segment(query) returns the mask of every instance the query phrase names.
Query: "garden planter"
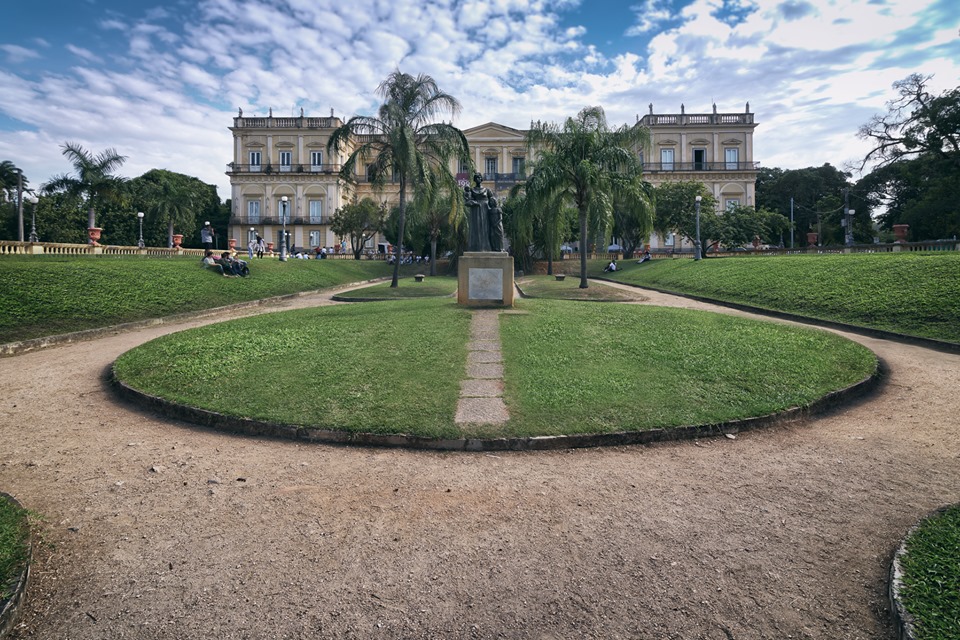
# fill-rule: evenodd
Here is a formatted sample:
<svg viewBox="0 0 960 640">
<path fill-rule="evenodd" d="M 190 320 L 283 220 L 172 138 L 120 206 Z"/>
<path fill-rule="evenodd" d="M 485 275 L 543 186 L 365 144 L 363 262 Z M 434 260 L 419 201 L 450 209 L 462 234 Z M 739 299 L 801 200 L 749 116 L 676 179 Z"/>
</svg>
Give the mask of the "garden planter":
<svg viewBox="0 0 960 640">
<path fill-rule="evenodd" d="M 235 238 L 232 238 L 228 239 L 228 248 L 233 252 L 236 248 L 238 240 Z"/>
<path fill-rule="evenodd" d="M 899 243 L 903 243 L 907 242 L 907 235 L 909 228 L 909 224 L 897 224 L 893 225 L 893 229 L 895 236 L 895 242 Z"/>
<path fill-rule="evenodd" d="M 271 253 L 273 252 L 274 247 L 274 243 L 272 242 L 267 242 L 266 245 L 267 251 Z"/>
<path fill-rule="evenodd" d="M 172 236 L 173 242 L 174 248 L 180 249 L 182 241 L 184 236 L 181 234 L 175 234 Z"/>
<path fill-rule="evenodd" d="M 814 232 L 807 232 L 807 241 L 808 245 L 815 246 L 818 242 L 818 233 Z"/>
<path fill-rule="evenodd" d="M 90 227 L 92 228 L 88 228 L 88 232 L 89 240 L 90 244 L 94 245 L 98 245 L 101 237 L 102 228 Z"/>
</svg>

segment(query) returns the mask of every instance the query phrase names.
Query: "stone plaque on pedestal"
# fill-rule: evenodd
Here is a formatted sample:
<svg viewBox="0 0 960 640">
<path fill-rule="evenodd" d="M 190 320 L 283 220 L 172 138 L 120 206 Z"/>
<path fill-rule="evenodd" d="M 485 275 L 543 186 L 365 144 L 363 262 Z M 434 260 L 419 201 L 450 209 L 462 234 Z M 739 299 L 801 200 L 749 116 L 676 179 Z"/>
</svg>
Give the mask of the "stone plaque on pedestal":
<svg viewBox="0 0 960 640">
<path fill-rule="evenodd" d="M 458 261 L 458 303 L 467 306 L 494 306 L 513 307 L 514 298 L 513 257 L 504 252 L 471 252 L 467 251 Z"/>
</svg>

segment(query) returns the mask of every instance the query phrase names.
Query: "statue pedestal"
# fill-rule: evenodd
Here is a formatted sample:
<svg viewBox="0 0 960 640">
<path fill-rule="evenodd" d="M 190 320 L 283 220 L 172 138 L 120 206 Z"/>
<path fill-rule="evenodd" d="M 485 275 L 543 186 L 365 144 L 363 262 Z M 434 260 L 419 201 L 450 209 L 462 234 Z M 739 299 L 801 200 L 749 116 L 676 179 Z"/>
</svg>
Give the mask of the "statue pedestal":
<svg viewBox="0 0 960 640">
<path fill-rule="evenodd" d="M 511 255 L 501 252 L 465 252 L 458 262 L 458 303 L 465 306 L 500 307 L 513 307 L 515 287 L 513 273 L 514 262 Z"/>
</svg>

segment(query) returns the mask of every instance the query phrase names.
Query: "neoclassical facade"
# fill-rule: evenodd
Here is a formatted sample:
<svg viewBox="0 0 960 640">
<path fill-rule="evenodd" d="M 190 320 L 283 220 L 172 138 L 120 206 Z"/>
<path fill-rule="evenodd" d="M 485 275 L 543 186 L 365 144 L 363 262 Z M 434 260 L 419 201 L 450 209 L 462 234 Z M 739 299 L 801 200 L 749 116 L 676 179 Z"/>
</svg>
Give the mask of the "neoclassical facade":
<svg viewBox="0 0 960 640">
<path fill-rule="evenodd" d="M 243 247 L 256 234 L 278 245 L 284 228 L 289 234 L 291 247 L 337 247 L 343 241 L 329 229 L 333 213 L 355 195 L 393 204 L 399 192 L 389 183 L 375 191 L 362 166 L 352 184 L 346 184 L 337 176 L 345 156 L 328 157 L 327 142 L 332 132 L 344 123 L 332 113 L 329 117 L 273 117 L 272 112 L 267 117 L 244 117 L 241 111 L 230 128 L 234 142 L 233 161 L 228 164 L 226 173 L 230 176 L 232 208 L 229 233 Z M 747 105 L 743 113 L 719 113 L 687 114 L 682 104 L 679 114 L 656 114 L 650 104 L 648 114 L 637 118 L 637 125 L 649 128 L 651 136 L 650 146 L 638 151 L 644 163 L 645 178 L 655 185 L 679 180 L 704 182 L 722 207 L 754 204 L 758 163 L 753 158 L 754 116 Z M 484 175 L 484 186 L 502 194 L 524 177 L 528 163 L 533 162 L 525 143 L 526 131 L 491 122 L 463 131 L 470 145 L 472 167 L 463 162 L 452 168 L 462 184 L 468 184 L 472 169 Z M 674 246 L 674 238 L 650 238 L 653 248 Z M 370 241 L 370 249 L 385 241 L 379 238 Z"/>
</svg>

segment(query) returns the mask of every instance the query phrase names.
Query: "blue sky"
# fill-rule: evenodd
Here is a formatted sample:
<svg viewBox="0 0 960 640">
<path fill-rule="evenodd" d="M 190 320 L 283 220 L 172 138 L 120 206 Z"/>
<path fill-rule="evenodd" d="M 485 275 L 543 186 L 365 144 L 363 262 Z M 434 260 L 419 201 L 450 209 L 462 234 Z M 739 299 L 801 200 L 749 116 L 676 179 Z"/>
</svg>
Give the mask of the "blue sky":
<svg viewBox="0 0 960 640">
<path fill-rule="evenodd" d="M 454 123 L 465 128 L 492 121 L 524 129 L 532 119 L 559 121 L 587 105 L 602 105 L 613 124 L 632 123 L 653 104 L 656 113 L 699 112 L 742 112 L 748 102 L 756 117 L 755 157 L 762 165 L 795 168 L 831 163 L 841 168 L 862 158 L 868 146 L 856 137 L 857 129 L 894 97 L 890 84 L 914 72 L 932 76 L 936 92 L 960 85 L 960 13 L 952 0 L 356 0 L 348 3 L 328 0 L 37 0 L 5 6 L 0 33 L 0 158 L 22 167 L 34 186 L 71 169 L 59 149 L 64 142 L 76 142 L 95 152 L 112 147 L 129 158 L 120 173 L 131 178 L 155 167 L 182 172 L 217 185 L 222 199 L 230 196 L 225 166 L 233 158 L 230 126 L 239 106 L 248 115 L 276 114 L 349 115 L 372 112 L 379 103 L 374 88 L 393 69 L 432 75 L 442 89 L 461 99 L 464 109 Z"/>
</svg>

